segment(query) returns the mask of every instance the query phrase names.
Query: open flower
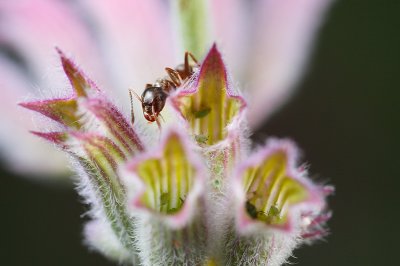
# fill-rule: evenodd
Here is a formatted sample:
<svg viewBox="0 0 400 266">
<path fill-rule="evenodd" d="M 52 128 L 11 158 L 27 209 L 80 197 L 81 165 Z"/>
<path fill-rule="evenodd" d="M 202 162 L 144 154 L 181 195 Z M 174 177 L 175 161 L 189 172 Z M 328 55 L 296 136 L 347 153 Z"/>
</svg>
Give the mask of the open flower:
<svg viewBox="0 0 400 266">
<path fill-rule="evenodd" d="M 184 50 L 188 49 L 201 58 L 214 40 L 218 42 L 237 82 L 244 84 L 251 103 L 247 112 L 250 128 L 255 128 L 287 99 L 303 71 L 313 36 L 327 7 L 331 0 L 291 0 L 245 1 L 241 0 L 227 1 L 163 1 L 159 0 L 143 1 L 107 1 L 85 0 L 72 1 L 50 0 L 0 1 L 0 85 L 3 93 L 0 106 L 0 118 L 3 125 L 9 125 L 1 129 L 0 140 L 2 155 L 8 166 L 17 171 L 44 176 L 65 171 L 65 159 L 47 144 L 39 142 L 27 133 L 27 129 L 42 128 L 48 121 L 37 120 L 33 123 L 13 103 L 24 100 L 27 94 L 64 97 L 67 82 L 61 71 L 57 71 L 54 46 L 58 46 L 75 57 L 76 61 L 83 64 L 91 78 L 118 101 L 125 111 L 129 109 L 128 104 L 127 89 L 132 88 L 140 93 L 146 83 L 153 81 L 162 76 L 164 66 L 175 66 L 180 60 Z M 46 159 L 49 153 L 53 153 L 51 163 Z M 141 108 L 135 108 L 135 112 L 139 113 Z M 199 140 L 205 136 L 198 135 Z M 180 33 L 184 38 L 179 40 Z"/>
<path fill-rule="evenodd" d="M 287 140 L 270 140 L 256 152 L 250 151 L 248 137 L 246 100 L 234 86 L 220 53 L 214 44 L 196 71 L 183 81 L 183 85 L 168 95 L 163 112 L 167 114 L 160 131 L 149 131 L 150 124 L 137 119 L 133 126 L 114 103 L 69 59 L 59 50 L 63 68 L 73 89 L 67 96 L 44 100 L 25 102 L 19 105 L 41 114 L 54 121 L 56 130 L 33 133 L 55 144 L 68 154 L 80 178 L 79 191 L 91 206 L 91 220 L 85 227 L 86 240 L 89 245 L 106 256 L 117 261 L 140 265 L 280 265 L 285 262 L 298 245 L 323 237 L 326 231 L 324 225 L 329 216 L 325 199 L 331 188 L 316 184 L 309 179 L 305 168 L 298 164 L 298 152 L 294 144 Z"/>
</svg>

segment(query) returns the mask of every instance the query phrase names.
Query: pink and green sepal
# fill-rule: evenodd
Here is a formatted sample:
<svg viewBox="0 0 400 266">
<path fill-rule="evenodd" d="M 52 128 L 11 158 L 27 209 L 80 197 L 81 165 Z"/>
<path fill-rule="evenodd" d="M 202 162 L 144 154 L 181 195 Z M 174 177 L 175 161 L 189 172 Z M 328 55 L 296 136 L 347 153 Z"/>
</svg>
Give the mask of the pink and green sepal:
<svg viewBox="0 0 400 266">
<path fill-rule="evenodd" d="M 201 65 L 198 73 L 195 73 L 191 80 L 184 85 L 176 94 L 171 96 L 172 103 L 187 123 L 190 132 L 197 137 L 200 143 L 206 146 L 212 146 L 228 138 L 230 129 L 229 125 L 233 124 L 239 119 L 243 119 L 243 112 L 246 106 L 244 99 L 235 91 L 232 84 L 228 78 L 227 70 L 220 53 L 214 43 Z"/>
</svg>

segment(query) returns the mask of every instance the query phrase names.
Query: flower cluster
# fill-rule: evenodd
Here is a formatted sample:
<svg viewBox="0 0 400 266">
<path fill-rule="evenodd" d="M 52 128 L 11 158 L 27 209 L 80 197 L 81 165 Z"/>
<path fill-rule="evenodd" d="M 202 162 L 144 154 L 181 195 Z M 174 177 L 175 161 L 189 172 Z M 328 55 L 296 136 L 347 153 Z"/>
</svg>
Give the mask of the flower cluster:
<svg viewBox="0 0 400 266">
<path fill-rule="evenodd" d="M 298 164 L 298 150 L 291 140 L 271 139 L 255 151 L 251 151 L 246 117 L 247 107 L 245 99 L 234 86 L 220 53 L 215 44 L 202 61 L 197 71 L 179 88 L 168 95 L 163 113 L 164 121 L 159 132 L 155 126 L 137 118 L 133 126 L 119 109 L 72 61 L 59 51 L 63 68 L 73 89 L 69 97 L 26 102 L 19 105 L 48 117 L 56 122 L 58 130 L 33 133 L 55 144 L 68 154 L 79 176 L 79 192 L 91 207 L 91 220 L 85 227 L 86 242 L 93 248 L 115 261 L 140 265 L 280 265 L 288 259 L 294 248 L 303 243 L 324 237 L 326 231 L 324 226 L 330 215 L 324 198 L 333 191 L 331 187 L 315 184 L 309 179 L 306 167 Z"/>
</svg>

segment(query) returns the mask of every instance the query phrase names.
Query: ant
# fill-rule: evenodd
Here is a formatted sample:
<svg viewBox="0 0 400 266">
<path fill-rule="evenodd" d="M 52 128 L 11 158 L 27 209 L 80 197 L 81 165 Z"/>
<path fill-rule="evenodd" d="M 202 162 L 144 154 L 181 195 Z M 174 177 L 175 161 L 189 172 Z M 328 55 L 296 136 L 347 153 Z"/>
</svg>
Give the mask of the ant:
<svg viewBox="0 0 400 266">
<path fill-rule="evenodd" d="M 160 113 L 163 109 L 165 105 L 166 100 L 169 95 L 171 91 L 176 89 L 186 82 L 193 74 L 195 70 L 199 65 L 195 57 L 189 52 L 185 52 L 184 63 L 179 65 L 174 69 L 168 67 L 164 68 L 168 75 L 167 77 L 158 80 L 152 84 L 146 84 L 145 89 L 140 97 L 134 91 L 130 89 L 129 92 L 131 104 L 131 123 L 134 124 L 134 116 L 133 109 L 132 92 L 141 103 L 142 105 L 143 114 L 146 120 L 150 122 L 156 121 L 159 128 L 162 128 L 159 119 L 159 115 L 162 119 L 162 117 Z M 191 65 L 189 62 L 189 56 L 193 62 Z"/>
</svg>

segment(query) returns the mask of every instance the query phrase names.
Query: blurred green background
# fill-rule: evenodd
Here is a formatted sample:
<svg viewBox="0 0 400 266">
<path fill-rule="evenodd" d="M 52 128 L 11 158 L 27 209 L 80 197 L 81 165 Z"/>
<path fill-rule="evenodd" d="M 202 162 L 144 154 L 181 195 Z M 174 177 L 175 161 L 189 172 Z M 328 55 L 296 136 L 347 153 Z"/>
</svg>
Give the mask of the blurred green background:
<svg viewBox="0 0 400 266">
<path fill-rule="evenodd" d="M 331 235 L 311 247 L 304 247 L 296 251 L 291 261 L 298 265 L 342 265 L 399 265 L 397 252 L 398 248 L 400 210 L 397 195 L 400 182 L 400 103 L 400 1 L 343 0 L 337 2 L 330 11 L 327 22 L 322 29 L 307 73 L 291 101 L 272 117 L 253 137 L 255 141 L 261 142 L 269 135 L 294 138 L 304 152 L 303 159 L 311 164 L 311 171 L 319 181 L 326 181 L 337 186 L 336 196 L 330 198 L 330 205 L 335 214 L 329 224 Z M 1 229 L 0 252 L 1 265 L 114 265 L 99 255 L 90 252 L 82 244 L 81 234 L 86 207 L 82 205 L 72 187 L 56 183 L 44 184 L 35 182 L 23 177 L 15 176 L 3 169 L 0 178 Z"/>
</svg>

